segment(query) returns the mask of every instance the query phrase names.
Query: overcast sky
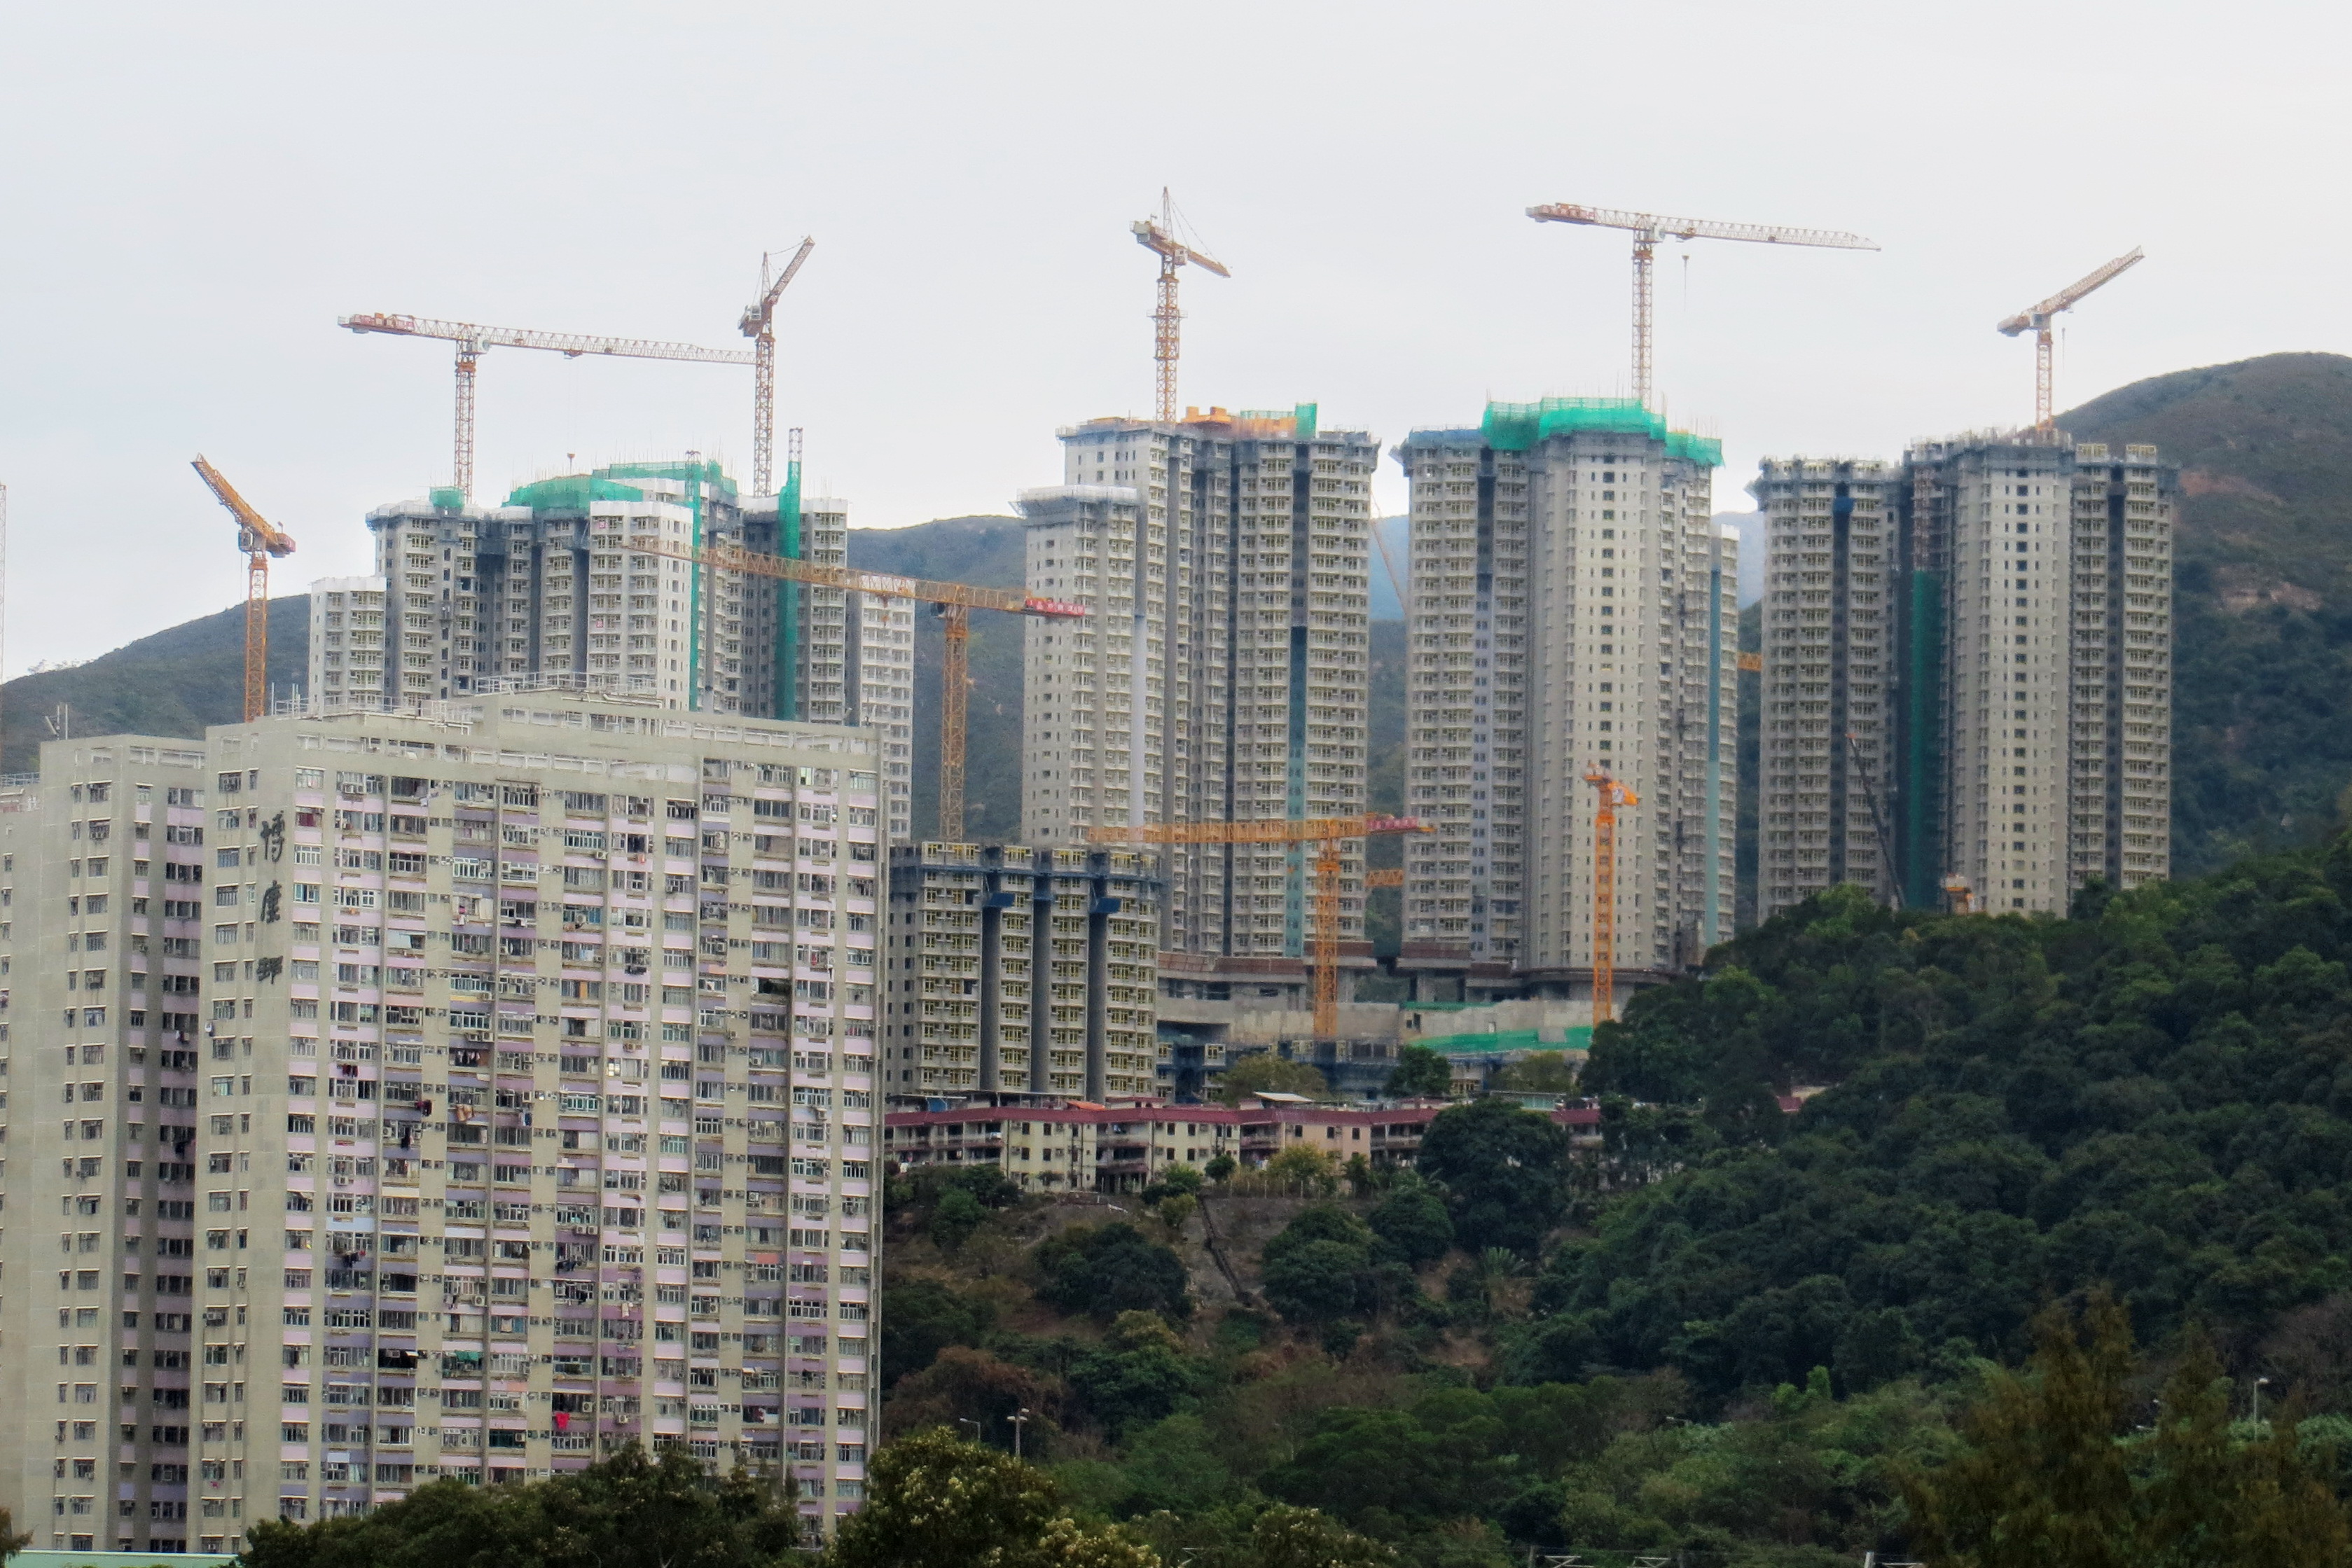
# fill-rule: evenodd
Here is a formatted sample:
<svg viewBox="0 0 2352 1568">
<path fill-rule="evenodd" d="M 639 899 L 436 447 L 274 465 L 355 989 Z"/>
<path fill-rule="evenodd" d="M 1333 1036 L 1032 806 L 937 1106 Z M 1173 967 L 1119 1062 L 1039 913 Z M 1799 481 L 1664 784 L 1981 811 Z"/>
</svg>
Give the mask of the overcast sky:
<svg viewBox="0 0 2352 1568">
<path fill-rule="evenodd" d="M 1700 243 L 1664 253 L 1658 288 L 1658 382 L 1672 418 L 1725 439 L 1717 506 L 1734 510 L 1761 454 L 1891 454 L 1908 437 L 2029 418 L 2032 350 L 1992 324 L 2138 243 L 2150 259 L 2069 318 L 2059 370 L 2061 406 L 2145 375 L 2275 350 L 2347 348 L 2345 8 L 2317 5 L 1833 4 L 867 5 L 237 5 L 5 6 L 0 38 L 0 476 L 12 497 L 7 668 L 91 655 L 240 596 L 231 528 L 186 465 L 201 450 L 300 542 L 279 589 L 366 566 L 365 510 L 450 477 L 448 347 L 339 332 L 336 315 L 373 309 L 741 347 L 735 327 L 765 250 L 819 241 L 780 312 L 779 424 L 806 427 L 811 483 L 851 500 L 861 527 L 1004 509 L 1016 490 L 1059 478 L 1055 425 L 1150 408 L 1152 262 L 1127 233 L 1164 184 L 1232 278 L 1188 277 L 1183 399 L 1239 408 L 1319 402 L 1324 422 L 1378 433 L 1475 422 L 1485 401 L 1626 390 L 1629 247 L 1622 234 L 1529 222 L 1528 204 L 1556 200 L 1864 233 L 1880 255 Z M 750 371 L 499 351 L 482 365 L 478 495 L 579 463 L 711 453 L 749 479 Z M 1404 488 L 1387 465 L 1378 500 L 1398 510 Z"/>
</svg>

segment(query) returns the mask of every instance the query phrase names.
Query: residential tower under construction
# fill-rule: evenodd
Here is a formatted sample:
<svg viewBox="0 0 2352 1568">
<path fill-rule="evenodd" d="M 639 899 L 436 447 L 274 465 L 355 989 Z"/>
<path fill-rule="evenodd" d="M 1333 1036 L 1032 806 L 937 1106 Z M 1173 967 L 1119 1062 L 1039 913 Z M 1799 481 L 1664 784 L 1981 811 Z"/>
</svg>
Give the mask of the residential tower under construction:
<svg viewBox="0 0 2352 1568">
<path fill-rule="evenodd" d="M 1406 840 L 1401 967 L 1426 995 L 1587 997 L 1596 953 L 1595 773 L 1604 773 L 1634 792 L 1615 830 L 1613 967 L 1635 984 L 1682 973 L 1732 931 L 1737 793 L 1737 536 L 1711 520 L 1711 470 L 1721 461 L 1718 443 L 1675 431 L 1633 400 L 1555 398 L 1533 404 L 1491 404 L 1477 427 L 1417 431 L 1394 452 L 1412 482 L 1407 812 L 1435 823 L 1435 834 Z"/>
</svg>

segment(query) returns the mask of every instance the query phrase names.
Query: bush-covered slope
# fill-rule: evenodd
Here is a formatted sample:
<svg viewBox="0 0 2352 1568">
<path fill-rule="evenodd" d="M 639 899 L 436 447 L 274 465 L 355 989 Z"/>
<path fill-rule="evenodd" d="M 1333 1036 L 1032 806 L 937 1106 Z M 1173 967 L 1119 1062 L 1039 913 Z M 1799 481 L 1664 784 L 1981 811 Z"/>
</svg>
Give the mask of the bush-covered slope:
<svg viewBox="0 0 2352 1568">
<path fill-rule="evenodd" d="M 1987 1354 L 2014 1360 L 2037 1302 L 2111 1281 L 2147 1336 L 2204 1321 L 2242 1361 L 2294 1311 L 2352 1287 L 2352 837 L 2123 896 L 2086 895 L 2082 918 L 2063 921 L 1890 914 L 1839 889 L 1729 945 L 1714 977 L 1647 992 L 1597 1036 L 1587 1086 L 1680 1110 L 1612 1110 L 1612 1142 L 1624 1171 L 1687 1166 L 1601 1211 L 1596 1230 L 1551 1257 L 1538 1300 L 1598 1363 L 1636 1369 L 1674 1366 L 1717 1397 L 1828 1364 L 1858 1386 Z M 1784 1123 L 1765 1089 L 1832 1083 Z"/>
</svg>

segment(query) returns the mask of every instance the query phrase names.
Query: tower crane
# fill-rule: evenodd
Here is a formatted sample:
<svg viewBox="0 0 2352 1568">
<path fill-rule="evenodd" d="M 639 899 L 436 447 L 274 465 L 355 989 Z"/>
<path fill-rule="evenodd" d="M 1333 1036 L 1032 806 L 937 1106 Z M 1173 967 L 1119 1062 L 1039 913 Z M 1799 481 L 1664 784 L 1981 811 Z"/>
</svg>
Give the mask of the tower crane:
<svg viewBox="0 0 2352 1568">
<path fill-rule="evenodd" d="M 475 382 L 479 357 L 493 346 L 551 350 L 573 359 L 591 355 L 755 366 L 758 358 L 752 352 L 703 349 L 693 344 L 496 327 L 395 314 L 364 313 L 338 318 L 338 325 L 358 333 L 374 333 L 448 340 L 456 345 L 456 388 L 453 483 L 466 499 L 471 500 L 475 454 Z"/>
<path fill-rule="evenodd" d="M 1160 256 L 1157 306 L 1153 313 L 1157 374 L 1156 418 L 1162 423 L 1172 423 L 1179 417 L 1178 376 L 1181 313 L 1178 307 L 1178 268 L 1193 264 L 1219 277 L 1231 277 L 1230 268 L 1177 238 L 1175 219 L 1169 190 L 1163 186 L 1160 218 L 1137 220 L 1129 226 L 1139 244 Z"/>
<path fill-rule="evenodd" d="M 755 368 L 752 493 L 764 496 L 772 493 L 774 340 L 772 322 L 775 305 L 814 248 L 814 237 L 804 237 L 791 259 L 771 283 L 769 273 L 769 256 L 763 252 L 761 298 L 745 308 L 739 324 L 742 334 L 754 340 Z"/>
<path fill-rule="evenodd" d="M 2048 431 L 2053 428 L 2053 319 L 2143 259 L 2144 250 L 2136 246 L 2131 252 L 2108 262 L 2054 296 L 1998 323 L 1997 330 L 2012 338 L 2031 329 L 2036 334 L 2036 431 Z"/>
<path fill-rule="evenodd" d="M 690 548 L 654 536 L 629 536 L 624 548 L 632 552 L 688 561 L 704 568 L 931 603 L 945 617 L 947 632 L 940 746 L 939 831 L 943 840 L 960 840 L 963 832 L 963 783 L 966 744 L 966 693 L 969 684 L 968 643 L 970 611 L 977 609 L 1055 620 L 1080 620 L 1093 613 L 1084 605 L 1030 595 L 1018 591 L 902 577 L 753 552 L 725 545 Z"/>
<path fill-rule="evenodd" d="M 1592 924 L 1592 999 L 1594 1024 L 1613 1019 L 1614 932 L 1615 928 L 1615 809 L 1640 803 L 1633 789 L 1596 766 L 1586 772 L 1585 780 L 1595 787 L 1597 794 L 1594 847 L 1594 902 Z"/>
<path fill-rule="evenodd" d="M 264 519 L 201 454 L 191 465 L 238 524 L 238 548 L 247 557 L 247 592 L 246 620 L 243 718 L 248 723 L 265 716 L 267 706 L 267 675 L 269 559 L 291 555 L 297 547 L 293 538 Z"/>
<path fill-rule="evenodd" d="M 1672 217 L 1569 204 L 1552 204 L 1528 207 L 1526 214 L 1533 220 L 1623 229 L 1633 232 L 1633 361 L 1634 398 L 1645 409 L 1652 404 L 1652 346 L 1653 273 L 1655 246 L 1663 240 L 1716 239 L 1815 247 L 1878 250 L 1876 243 L 1851 233 Z"/>
<path fill-rule="evenodd" d="M 1089 841 L 1099 843 L 1317 844 L 1314 908 L 1314 1034 L 1319 1040 L 1338 1038 L 1339 882 L 1341 871 L 1339 847 L 1342 841 L 1379 834 L 1433 832 L 1433 825 L 1412 818 L 1368 815 L 1349 818 L 1161 823 L 1097 827 L 1089 832 Z"/>
</svg>

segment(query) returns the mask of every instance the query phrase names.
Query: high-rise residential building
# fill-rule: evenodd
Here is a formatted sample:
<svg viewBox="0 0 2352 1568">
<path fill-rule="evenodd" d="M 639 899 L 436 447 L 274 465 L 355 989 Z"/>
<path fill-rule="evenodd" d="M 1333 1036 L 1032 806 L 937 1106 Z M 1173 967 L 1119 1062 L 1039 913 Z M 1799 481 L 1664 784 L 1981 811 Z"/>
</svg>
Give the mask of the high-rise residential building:
<svg viewBox="0 0 2352 1568">
<path fill-rule="evenodd" d="M 1283 413 L 1192 412 L 1180 423 L 1104 418 L 1063 431 L 1065 486 L 1024 495 L 1028 586 L 1095 611 L 1083 623 L 1033 622 L 1025 630 L 1023 839 L 1043 848 L 1084 844 L 1090 829 L 1139 822 L 1209 822 L 1356 816 L 1366 810 L 1370 479 L 1379 446 L 1369 434 L 1320 429 L 1314 404 Z M 1234 987 L 1306 1005 L 1313 855 L 1284 845 L 1181 845 L 1170 848 L 1160 982 L 1169 993 L 1225 995 Z M 1344 862 L 1341 915 L 1343 977 L 1371 967 L 1362 928 L 1361 844 L 1349 842 Z"/>
<path fill-rule="evenodd" d="M 861 1498 L 874 1375 L 876 934 L 883 903 L 877 737 L 869 730 L 677 712 L 659 702 L 529 693 L 215 727 L 197 748 L 128 737 L 52 745 L 22 810 L 0 814 L 15 875 L 12 924 L 75 937 L 74 994 L 42 963 L 36 1009 L 14 1016 L 20 1110 L 74 1093 L 72 1119 L 17 1117 L 22 1208 L 62 1220 L 3 1231 L 7 1386 L 57 1414 L 8 1437 L 5 1505 L 100 1549 L 236 1551 L 252 1520 L 360 1513 L 438 1475 L 490 1482 L 579 1468 L 629 1439 L 682 1443 L 705 1460 L 793 1472 L 815 1529 Z"/>
<path fill-rule="evenodd" d="M 800 497 L 795 477 L 781 497 L 740 497 L 715 462 L 617 465 L 520 486 L 499 507 L 468 507 L 454 488 L 375 509 L 367 520 L 375 540 L 376 571 L 369 576 L 314 583 L 308 700 L 332 707 L 409 706 L 519 684 L 651 695 L 670 708 L 871 727 L 882 732 L 889 831 L 898 840 L 910 834 L 913 611 L 908 601 L 772 579 L 625 549 L 629 538 L 653 536 L 677 549 L 723 548 L 845 566 L 847 503 Z"/>
<path fill-rule="evenodd" d="M 1452 981 L 1466 995 L 1586 996 L 1593 966 L 1595 772 L 1624 783 L 1636 799 L 1616 813 L 1613 967 L 1631 983 L 1676 975 L 1731 933 L 1737 794 L 1737 538 L 1711 520 L 1711 475 L 1720 445 L 1677 431 L 1627 399 L 1549 399 L 1536 404 L 1491 404 L 1477 428 L 1417 431 L 1394 454 L 1411 478 L 1412 576 L 1406 811 L 1436 824 L 1435 833 L 1406 840 L 1402 968 L 1423 986 Z"/>
<path fill-rule="evenodd" d="M 37 1548 L 68 1551 L 185 1552 L 202 1537 L 208 1515 L 204 1487 L 194 1485 L 194 1389 L 199 1059 L 204 1047 L 202 937 L 210 918 L 206 754 L 186 740 L 121 736 L 45 744 L 37 782 L 16 780 L 0 796 L 0 1176 L 12 1210 L 0 1235 L 0 1392 L 18 1415 L 0 1426 L 0 1500 Z"/>
<path fill-rule="evenodd" d="M 1885 899 L 1895 886 L 1891 695 L 1895 685 L 1893 537 L 1899 517 L 1889 497 L 1906 483 L 1900 470 L 1873 460 L 1768 460 L 1751 491 L 1765 516 L 1768 542 L 1760 702 L 1759 909 L 1764 915 L 1792 904 L 1828 885 L 1855 883 Z"/>
<path fill-rule="evenodd" d="M 1759 821 L 1759 914 L 1769 915 L 1837 881 L 1854 882 L 1915 907 L 1964 906 L 1989 912 L 2062 912 L 2088 880 L 2129 889 L 2169 872 L 2171 537 L 2178 476 L 2151 445 L 2075 444 L 2061 432 L 1978 434 L 1915 445 L 1900 465 L 1800 459 L 1767 463 L 1756 492 L 1768 511 L 1774 551 L 1765 607 L 1765 785 Z"/>
<path fill-rule="evenodd" d="M 892 849 L 883 974 L 882 1079 L 889 1101 L 909 1103 L 941 1096 L 1120 1099 L 1165 1097 L 1164 1049 L 1157 1042 L 1157 962 L 1162 890 L 1155 855 L 1123 850 L 931 843 Z"/>
</svg>

